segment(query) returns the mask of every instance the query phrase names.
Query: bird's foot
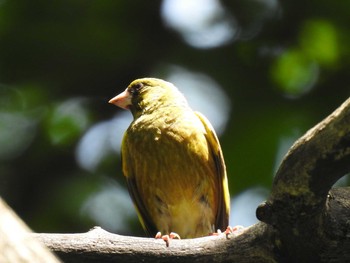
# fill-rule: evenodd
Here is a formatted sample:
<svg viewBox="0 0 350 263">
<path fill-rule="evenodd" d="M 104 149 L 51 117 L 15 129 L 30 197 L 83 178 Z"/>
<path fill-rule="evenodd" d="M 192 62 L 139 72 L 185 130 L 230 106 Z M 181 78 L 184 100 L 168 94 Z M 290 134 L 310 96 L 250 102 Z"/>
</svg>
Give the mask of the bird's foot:
<svg viewBox="0 0 350 263">
<path fill-rule="evenodd" d="M 235 236 L 236 236 L 242 233 L 242 231 L 246 228 L 242 227 L 244 226 L 238 225 L 233 227 L 229 226 L 228 226 L 224 232 L 224 235 L 225 233 L 227 239 L 229 239 L 229 235 L 232 234 Z"/>
<path fill-rule="evenodd" d="M 170 240 L 175 239 L 181 239 L 179 235 L 177 233 L 173 232 L 172 232 L 168 235 L 162 235 L 161 232 L 158 232 L 155 237 L 157 239 L 163 239 L 165 242 L 167 247 L 169 247 L 170 241 Z"/>
<path fill-rule="evenodd" d="M 223 233 L 219 228 L 217 231 L 217 232 L 209 234 L 212 236 L 218 236 L 222 234 L 225 234 L 227 239 L 229 239 L 229 235 L 232 234 L 236 236 L 240 234 L 241 233 L 243 229 L 246 229 L 243 226 L 239 225 L 232 227 L 230 226 L 229 225 Z"/>
</svg>

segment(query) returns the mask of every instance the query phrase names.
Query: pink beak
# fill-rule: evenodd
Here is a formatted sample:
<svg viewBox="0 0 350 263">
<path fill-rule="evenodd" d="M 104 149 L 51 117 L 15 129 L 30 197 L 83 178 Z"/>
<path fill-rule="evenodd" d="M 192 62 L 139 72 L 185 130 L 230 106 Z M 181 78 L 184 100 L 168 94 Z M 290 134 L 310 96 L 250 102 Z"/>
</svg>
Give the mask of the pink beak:
<svg viewBox="0 0 350 263">
<path fill-rule="evenodd" d="M 126 89 L 125 91 L 116 96 L 109 100 L 109 103 L 113 104 L 121 108 L 125 109 L 129 109 L 130 105 L 132 104 L 131 100 L 131 96 L 130 92 Z"/>
</svg>

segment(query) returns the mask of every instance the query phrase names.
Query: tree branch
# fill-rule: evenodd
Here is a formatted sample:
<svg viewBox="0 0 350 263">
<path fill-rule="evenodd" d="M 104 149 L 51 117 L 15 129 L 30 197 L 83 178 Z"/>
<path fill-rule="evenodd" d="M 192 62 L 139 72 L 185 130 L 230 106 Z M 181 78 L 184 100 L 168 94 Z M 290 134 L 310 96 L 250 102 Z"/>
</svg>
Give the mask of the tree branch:
<svg viewBox="0 0 350 263">
<path fill-rule="evenodd" d="M 90 232 L 79 234 L 33 234 L 36 238 L 42 242 L 58 255 L 66 262 L 157 262 L 169 262 L 173 261 L 180 262 L 264 262 L 270 262 L 273 257 L 273 249 L 265 240 L 268 230 L 266 224 L 260 223 L 244 230 L 240 235 L 234 237 L 229 235 L 229 241 L 224 234 L 217 236 L 210 236 L 196 239 L 172 240 L 169 247 L 166 247 L 165 242 L 161 239 L 147 238 L 124 236 L 110 233 L 98 227 L 93 228 Z"/>
<path fill-rule="evenodd" d="M 329 195 L 329 190 L 336 181 L 350 171 L 350 98 L 335 111 L 320 123 L 310 130 L 293 145 L 282 162 L 275 178 L 269 199 L 257 209 L 257 215 L 260 220 L 273 226 L 279 233 L 278 241 L 281 255 L 294 261 L 305 262 L 313 262 L 323 260 L 322 251 L 329 249 L 331 244 L 336 244 L 341 247 L 349 242 L 348 231 L 350 224 L 343 220 L 345 216 L 349 216 L 349 202 L 344 197 L 349 190 L 334 190 Z M 333 224 L 341 225 L 347 230 L 335 235 Z M 342 213 L 335 209 L 338 201 L 342 209 Z M 335 195 L 339 200 L 334 201 Z"/>
<path fill-rule="evenodd" d="M 277 173 L 273 185 L 270 200 L 284 199 L 285 194 L 289 194 L 295 196 L 304 196 L 306 201 L 312 206 L 321 201 L 320 198 L 324 202 L 328 192 L 336 181 L 350 171 L 350 97 L 339 108 L 317 125 L 311 129 L 293 145 L 283 160 Z"/>
</svg>

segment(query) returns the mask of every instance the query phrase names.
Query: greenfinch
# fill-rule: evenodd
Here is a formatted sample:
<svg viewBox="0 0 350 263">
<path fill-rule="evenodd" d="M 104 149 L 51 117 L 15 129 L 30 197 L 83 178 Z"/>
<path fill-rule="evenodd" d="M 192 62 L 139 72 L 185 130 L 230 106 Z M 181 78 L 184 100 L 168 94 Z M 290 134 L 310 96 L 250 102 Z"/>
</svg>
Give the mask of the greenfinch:
<svg viewBox="0 0 350 263">
<path fill-rule="evenodd" d="M 174 85 L 161 79 L 151 78 L 142 78 L 134 81 L 127 87 L 125 91 L 111 99 L 109 102 L 124 109 L 130 110 L 134 118 L 124 135 L 122 143 L 122 170 L 126 180 L 129 192 L 137 211 L 142 226 L 149 235 L 177 233 L 182 238 L 192 238 L 205 236 L 218 230 L 225 230 L 228 225 L 230 205 L 230 199 L 225 164 L 221 148 L 216 133 L 207 119 L 201 114 L 192 110 L 184 97 Z"/>
</svg>

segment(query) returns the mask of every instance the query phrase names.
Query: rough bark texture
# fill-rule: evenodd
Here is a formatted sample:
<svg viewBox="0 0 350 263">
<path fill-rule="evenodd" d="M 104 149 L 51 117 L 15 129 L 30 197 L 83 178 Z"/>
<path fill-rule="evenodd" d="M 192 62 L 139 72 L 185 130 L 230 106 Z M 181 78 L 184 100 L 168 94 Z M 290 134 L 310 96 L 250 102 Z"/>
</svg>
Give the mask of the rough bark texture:
<svg viewBox="0 0 350 263">
<path fill-rule="evenodd" d="M 232 236 L 228 239 L 224 236 L 182 240 L 174 240 L 170 243 L 170 247 L 166 247 L 164 241 L 151 238 L 142 238 L 121 236 L 109 233 L 97 228 L 87 233 L 81 234 L 33 234 L 66 262 L 109 262 L 113 261 L 124 262 L 219 262 L 350 262 L 350 188 L 330 189 L 336 181 L 350 171 L 350 99 L 349 99 L 328 117 L 309 131 L 293 145 L 282 162 L 275 178 L 270 196 L 267 201 L 260 205 L 257 210 L 257 216 L 261 222 L 244 230 L 240 235 Z"/>
</svg>

